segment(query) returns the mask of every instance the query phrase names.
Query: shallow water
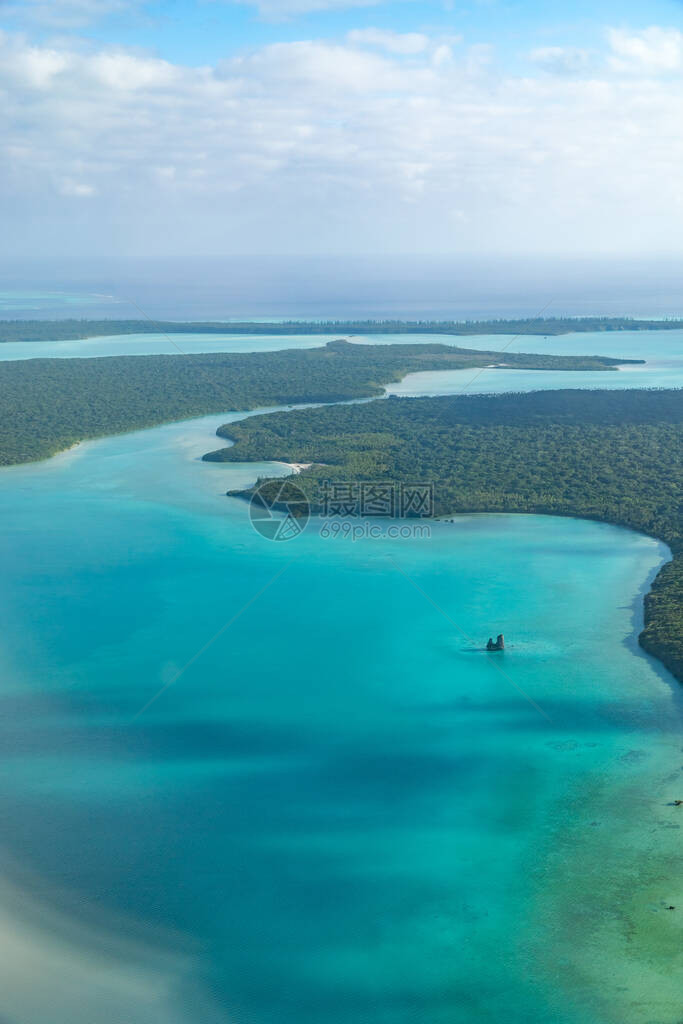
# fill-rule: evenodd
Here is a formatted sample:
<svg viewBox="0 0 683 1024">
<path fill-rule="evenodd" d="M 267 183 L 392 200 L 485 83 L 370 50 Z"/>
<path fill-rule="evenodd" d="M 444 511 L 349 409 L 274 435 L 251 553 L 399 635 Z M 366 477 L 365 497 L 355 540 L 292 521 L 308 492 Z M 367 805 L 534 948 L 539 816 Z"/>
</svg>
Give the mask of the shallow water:
<svg viewBox="0 0 683 1024">
<path fill-rule="evenodd" d="M 149 334 L 116 335 L 68 341 L 16 342 L 0 344 L 0 358 L 5 359 L 137 354 L 177 353 L 178 349 L 195 352 L 272 350 L 284 347 L 297 348 L 319 347 L 327 342 L 342 337 L 356 344 L 446 344 L 469 349 L 575 355 L 593 354 L 642 359 L 683 358 L 683 330 L 604 332 L 584 332 L 553 336 L 531 335 L 481 335 L 389 334 L 348 335 L 333 331 L 326 335 L 285 335 L 275 334 L 248 335 L 231 333 L 227 322 L 225 334 Z"/>
<path fill-rule="evenodd" d="M 385 393 L 402 397 L 428 397 L 465 394 L 496 394 L 572 388 L 592 389 L 659 388 L 683 387 L 683 358 L 678 363 L 666 365 L 656 362 L 641 366 L 620 367 L 617 371 L 546 371 L 501 369 L 428 371 L 409 374 L 402 381 L 387 385 Z"/>
<path fill-rule="evenodd" d="M 307 1024 L 509 1022 L 513 1024 L 675 1024 L 679 1019 L 681 916 L 663 908 L 683 901 L 677 861 L 681 814 L 669 804 L 681 795 L 681 703 L 678 688 L 635 644 L 642 589 L 667 553 L 657 541 L 603 524 L 529 516 L 473 516 L 433 525 L 430 540 L 323 540 L 315 521 L 292 543 L 269 543 L 250 529 L 246 506 L 223 493 L 273 468 L 198 462 L 213 446 L 221 415 L 86 444 L 45 463 L 0 472 L 0 594 L 3 606 L 0 807 L 6 868 L 0 896 L 0 978 L 5 1018 L 18 1024 L 77 1022 Z M 501 631 L 510 647 L 493 657 L 478 650 L 489 634 Z M 50 983 L 35 986 L 36 964 Z"/>
<path fill-rule="evenodd" d="M 115 307 L 119 304 L 113 296 L 83 291 L 23 289 L 10 291 L 0 287 L 0 317 L 7 318 L 39 316 L 42 318 L 49 315 L 87 317 L 88 315 L 112 317 L 115 313 Z"/>
<path fill-rule="evenodd" d="M 320 347 L 341 335 L 294 335 L 290 336 L 272 335 L 247 335 L 231 334 L 226 330 L 226 334 L 174 334 L 167 337 L 161 334 L 143 334 L 117 335 L 68 341 L 20 342 L 8 342 L 0 344 L 0 360 L 10 360 L 38 358 L 62 358 L 162 354 L 193 354 L 211 352 L 238 352 L 273 351 L 290 348 L 301 349 Z"/>
<path fill-rule="evenodd" d="M 516 339 L 505 337 L 495 337 L 461 339 L 463 347 L 504 351 L 506 347 L 512 352 L 522 351 L 552 355 L 601 355 L 615 358 L 644 359 L 646 365 L 625 365 L 614 371 L 538 371 L 500 368 L 438 371 L 410 374 L 400 382 L 387 386 L 387 393 L 407 397 L 480 393 L 526 392 L 532 390 L 566 388 L 636 388 L 683 387 L 683 331 L 659 332 L 589 332 L 551 337 L 529 336 Z"/>
</svg>

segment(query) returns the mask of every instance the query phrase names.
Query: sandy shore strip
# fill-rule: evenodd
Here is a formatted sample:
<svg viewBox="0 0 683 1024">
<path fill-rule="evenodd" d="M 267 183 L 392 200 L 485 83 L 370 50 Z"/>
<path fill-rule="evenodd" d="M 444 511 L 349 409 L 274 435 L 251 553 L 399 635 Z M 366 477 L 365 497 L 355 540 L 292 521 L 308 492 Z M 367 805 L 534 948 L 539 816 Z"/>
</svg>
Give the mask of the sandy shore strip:
<svg viewBox="0 0 683 1024">
<path fill-rule="evenodd" d="M 278 465 L 286 466 L 291 469 L 294 474 L 298 474 L 315 464 L 311 462 L 307 463 L 299 462 L 291 463 L 279 460 L 272 460 Z"/>
</svg>

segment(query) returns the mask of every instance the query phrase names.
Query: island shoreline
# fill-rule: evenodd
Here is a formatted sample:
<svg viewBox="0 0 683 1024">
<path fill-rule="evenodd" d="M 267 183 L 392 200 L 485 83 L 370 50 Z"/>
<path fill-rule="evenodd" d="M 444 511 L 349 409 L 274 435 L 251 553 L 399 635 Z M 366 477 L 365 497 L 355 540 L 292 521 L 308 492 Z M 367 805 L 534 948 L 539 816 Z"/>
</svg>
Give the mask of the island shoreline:
<svg viewBox="0 0 683 1024">
<path fill-rule="evenodd" d="M 0 344 L 10 342 L 74 341 L 133 334 L 197 334 L 278 335 L 283 336 L 336 334 L 359 335 L 401 334 L 405 335 L 428 334 L 461 337 L 484 335 L 510 335 L 557 336 L 575 333 L 609 333 L 629 331 L 667 331 L 683 329 L 683 320 L 651 320 L 621 317 L 578 316 L 574 317 L 539 317 L 532 319 L 450 320 L 409 321 L 405 320 L 341 320 L 307 321 L 286 320 L 275 322 L 251 321 L 178 321 L 61 319 L 57 320 L 0 319 Z"/>
</svg>

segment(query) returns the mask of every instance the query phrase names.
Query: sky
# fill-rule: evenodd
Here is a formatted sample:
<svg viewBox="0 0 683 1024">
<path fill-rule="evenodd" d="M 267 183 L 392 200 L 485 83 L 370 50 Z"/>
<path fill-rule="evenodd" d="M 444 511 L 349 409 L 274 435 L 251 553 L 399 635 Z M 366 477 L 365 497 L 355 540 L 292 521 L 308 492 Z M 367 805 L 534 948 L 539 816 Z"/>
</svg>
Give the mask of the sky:
<svg viewBox="0 0 683 1024">
<path fill-rule="evenodd" d="M 0 0 L 0 260 L 47 260 L 267 254 L 502 254 L 681 255 L 683 233 L 683 3 L 672 0 L 568 2 L 316 0 Z"/>
</svg>

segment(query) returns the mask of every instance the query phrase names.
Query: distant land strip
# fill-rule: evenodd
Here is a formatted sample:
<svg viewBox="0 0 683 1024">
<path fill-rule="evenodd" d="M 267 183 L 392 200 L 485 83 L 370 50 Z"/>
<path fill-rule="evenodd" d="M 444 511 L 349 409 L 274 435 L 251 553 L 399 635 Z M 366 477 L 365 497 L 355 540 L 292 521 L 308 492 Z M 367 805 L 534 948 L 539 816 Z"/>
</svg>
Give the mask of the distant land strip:
<svg viewBox="0 0 683 1024">
<path fill-rule="evenodd" d="M 366 320 L 347 320 L 260 322 L 226 322 L 178 321 L 61 319 L 57 320 L 0 320 L 0 343 L 82 340 L 98 337 L 135 334 L 218 334 L 259 335 L 322 335 L 336 333 L 347 335 L 426 334 L 462 336 L 516 334 L 555 336 L 571 333 L 635 331 L 663 331 L 683 328 L 683 319 L 650 320 L 602 317 L 546 317 L 537 319 L 449 320 L 440 321 Z"/>
</svg>

